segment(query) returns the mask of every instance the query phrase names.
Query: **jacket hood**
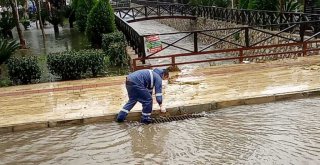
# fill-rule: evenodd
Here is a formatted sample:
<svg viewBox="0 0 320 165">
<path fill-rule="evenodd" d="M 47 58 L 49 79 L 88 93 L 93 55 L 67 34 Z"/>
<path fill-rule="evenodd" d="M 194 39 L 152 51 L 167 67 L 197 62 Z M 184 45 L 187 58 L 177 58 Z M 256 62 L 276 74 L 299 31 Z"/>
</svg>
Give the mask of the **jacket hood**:
<svg viewBox="0 0 320 165">
<path fill-rule="evenodd" d="M 157 68 L 153 70 L 154 72 L 158 74 L 162 79 L 163 77 L 164 70 L 162 69 L 157 69 Z"/>
</svg>

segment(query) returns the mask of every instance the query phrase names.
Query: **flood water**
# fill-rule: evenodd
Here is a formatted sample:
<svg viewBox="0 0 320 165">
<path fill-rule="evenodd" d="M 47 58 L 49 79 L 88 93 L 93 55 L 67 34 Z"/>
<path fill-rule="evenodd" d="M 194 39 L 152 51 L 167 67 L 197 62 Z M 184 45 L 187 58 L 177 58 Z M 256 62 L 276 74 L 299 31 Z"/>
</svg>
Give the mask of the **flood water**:
<svg viewBox="0 0 320 165">
<path fill-rule="evenodd" d="M 147 125 L 108 123 L 47 129 L 32 131 L 3 134 L 0 137 L 0 164 L 119 164 L 296 164 L 320 164 L 320 98 L 307 99 L 247 106 L 241 106 L 223 109 L 211 113 L 206 117 L 166 123 Z"/>
<path fill-rule="evenodd" d="M 54 53 L 63 51 L 74 50 L 78 50 L 87 48 L 91 48 L 90 47 L 89 43 L 83 33 L 78 32 L 76 28 L 70 29 L 68 24 L 63 27 L 59 26 L 59 35 L 55 35 L 53 28 L 51 24 L 46 25 L 44 29 L 45 35 L 45 40 L 43 40 L 42 34 L 41 30 L 36 28 L 35 22 L 33 22 L 29 30 L 23 30 L 23 34 L 27 42 L 27 45 L 29 49 L 25 50 L 21 50 L 16 53 L 26 55 L 46 55 L 50 53 Z M 16 31 L 13 31 L 14 38 L 18 40 L 19 39 Z"/>
</svg>

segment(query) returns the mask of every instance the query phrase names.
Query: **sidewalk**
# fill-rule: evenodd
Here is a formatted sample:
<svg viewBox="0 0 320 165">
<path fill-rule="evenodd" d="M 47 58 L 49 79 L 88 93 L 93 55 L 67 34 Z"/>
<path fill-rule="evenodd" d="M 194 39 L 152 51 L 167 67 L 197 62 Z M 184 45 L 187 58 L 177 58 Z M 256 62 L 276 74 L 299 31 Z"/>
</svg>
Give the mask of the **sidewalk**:
<svg viewBox="0 0 320 165">
<path fill-rule="evenodd" d="M 280 100 L 287 98 L 302 98 L 311 95 L 319 95 L 320 87 L 320 56 L 312 56 L 295 59 L 288 59 L 263 63 L 259 63 L 241 64 L 218 66 L 197 70 L 184 70 L 179 73 L 173 73 L 173 78 L 169 84 L 164 83 L 164 102 L 169 109 L 190 112 L 195 109 L 199 111 L 207 110 L 224 107 L 234 105 L 269 102 Z M 62 82 L 48 83 L 0 88 L 0 132 L 8 132 L 46 127 L 51 127 L 72 124 L 90 123 L 100 121 L 109 121 L 114 120 L 115 115 L 122 107 L 127 100 L 126 90 L 124 84 L 125 76 L 111 77 Z M 130 115 L 139 116 L 141 109 L 141 105 L 137 104 L 133 111 L 138 113 L 130 113 Z M 154 110 L 159 108 L 154 100 Z"/>
</svg>

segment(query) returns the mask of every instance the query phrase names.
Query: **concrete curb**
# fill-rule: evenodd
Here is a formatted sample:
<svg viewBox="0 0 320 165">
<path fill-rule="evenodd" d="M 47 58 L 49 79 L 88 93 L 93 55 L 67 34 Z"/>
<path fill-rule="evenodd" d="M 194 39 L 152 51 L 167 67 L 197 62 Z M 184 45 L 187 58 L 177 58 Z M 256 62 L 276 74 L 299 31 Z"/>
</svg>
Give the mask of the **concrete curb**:
<svg viewBox="0 0 320 165">
<path fill-rule="evenodd" d="M 314 89 L 312 90 L 308 90 L 296 92 L 285 93 L 270 95 L 261 96 L 257 96 L 239 99 L 233 100 L 225 100 L 217 102 L 213 101 L 212 102 L 186 106 L 170 108 L 167 109 L 168 113 L 164 115 L 172 116 L 186 114 L 198 113 L 206 111 L 211 111 L 215 110 L 229 107 L 233 106 L 246 105 L 268 103 L 278 101 L 282 101 L 289 100 L 306 98 L 311 97 L 316 97 L 320 96 L 320 89 Z M 27 123 L 21 123 L 14 125 L 0 127 L 0 134 L 3 133 L 15 132 L 19 131 L 32 130 L 44 128 L 48 128 L 64 126 L 76 125 L 97 123 L 102 122 L 111 122 L 115 120 L 116 114 L 117 113 L 113 113 L 102 116 L 88 117 L 74 119 L 43 121 Z M 141 112 L 135 111 L 128 114 L 127 120 L 132 121 L 139 121 Z M 155 117 L 162 115 L 159 110 L 154 110 L 152 116 Z"/>
</svg>

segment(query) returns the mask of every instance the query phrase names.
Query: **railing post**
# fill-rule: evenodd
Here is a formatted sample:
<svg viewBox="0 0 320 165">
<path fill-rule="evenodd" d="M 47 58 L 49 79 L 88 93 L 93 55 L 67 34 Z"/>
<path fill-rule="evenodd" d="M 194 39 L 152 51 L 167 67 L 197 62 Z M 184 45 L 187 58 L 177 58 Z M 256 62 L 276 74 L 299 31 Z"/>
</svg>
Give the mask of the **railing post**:
<svg viewBox="0 0 320 165">
<path fill-rule="evenodd" d="M 245 11 L 242 10 L 241 13 L 241 24 L 245 24 Z"/>
<path fill-rule="evenodd" d="M 303 24 L 300 24 L 300 32 L 299 30 L 300 37 L 300 41 L 303 42 L 304 41 L 305 29 L 305 23 L 301 23 Z"/>
<path fill-rule="evenodd" d="M 146 19 L 148 16 L 147 10 L 147 6 L 144 6 L 144 11 Z"/>
<path fill-rule="evenodd" d="M 122 13 L 121 15 L 122 11 L 120 10 L 119 10 L 119 15 L 121 19 L 122 17 Z"/>
<path fill-rule="evenodd" d="M 139 41 L 140 39 L 140 45 L 139 43 L 140 47 L 141 54 L 143 58 L 142 63 L 145 64 L 145 59 L 146 55 L 144 41 L 144 37 L 142 36 L 138 36 L 140 37 Z"/>
<path fill-rule="evenodd" d="M 198 43 L 197 40 L 198 42 L 197 37 L 197 32 L 193 32 L 194 34 L 194 52 L 198 52 Z"/>
<path fill-rule="evenodd" d="M 246 47 L 249 47 L 250 45 L 249 30 L 249 27 L 245 27 L 245 41 Z"/>
<path fill-rule="evenodd" d="M 175 62 L 175 56 L 172 56 L 171 59 L 172 67 L 175 68 L 176 67 Z"/>
<path fill-rule="evenodd" d="M 133 59 L 133 63 L 132 70 L 135 71 L 136 71 L 136 66 L 137 68 L 136 63 L 136 59 Z"/>
<path fill-rule="evenodd" d="M 266 25 L 266 13 L 262 13 L 262 22 L 263 20 L 262 24 L 265 25 Z M 259 12 L 260 12 L 260 11 L 259 10 Z"/>
<path fill-rule="evenodd" d="M 252 12 L 248 12 L 247 14 L 248 16 L 247 25 L 253 25 L 251 24 L 252 18 Z"/>
<path fill-rule="evenodd" d="M 308 43 L 304 42 L 302 43 L 303 55 L 304 56 L 308 55 L 307 54 L 307 44 Z"/>
<path fill-rule="evenodd" d="M 239 60 L 239 63 L 242 63 L 243 61 L 243 50 L 242 48 L 239 52 L 239 58 L 240 56 Z"/>
</svg>

